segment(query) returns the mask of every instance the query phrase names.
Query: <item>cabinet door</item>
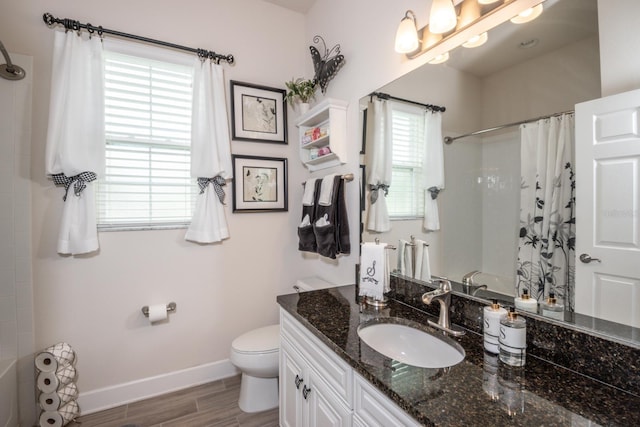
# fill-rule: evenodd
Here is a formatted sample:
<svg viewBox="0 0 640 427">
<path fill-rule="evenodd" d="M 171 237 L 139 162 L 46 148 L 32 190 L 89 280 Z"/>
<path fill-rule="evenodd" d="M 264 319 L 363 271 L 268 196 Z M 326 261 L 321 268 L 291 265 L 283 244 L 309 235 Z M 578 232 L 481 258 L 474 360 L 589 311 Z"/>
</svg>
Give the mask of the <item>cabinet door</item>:
<svg viewBox="0 0 640 427">
<path fill-rule="evenodd" d="M 322 380 L 316 372 L 310 370 L 309 374 L 310 382 L 303 391 L 303 395 L 308 402 L 305 402 L 307 419 L 304 425 L 311 427 L 350 427 L 352 419 L 352 411 L 337 397 L 335 392 Z"/>
<path fill-rule="evenodd" d="M 306 378 L 304 378 L 304 362 L 302 358 L 291 346 L 286 340 L 282 339 L 281 344 L 279 375 L 280 407 L 279 413 L 280 419 L 280 425 L 284 427 L 297 427 L 303 425 L 302 410 L 303 401 L 302 390 L 306 383 Z"/>
</svg>

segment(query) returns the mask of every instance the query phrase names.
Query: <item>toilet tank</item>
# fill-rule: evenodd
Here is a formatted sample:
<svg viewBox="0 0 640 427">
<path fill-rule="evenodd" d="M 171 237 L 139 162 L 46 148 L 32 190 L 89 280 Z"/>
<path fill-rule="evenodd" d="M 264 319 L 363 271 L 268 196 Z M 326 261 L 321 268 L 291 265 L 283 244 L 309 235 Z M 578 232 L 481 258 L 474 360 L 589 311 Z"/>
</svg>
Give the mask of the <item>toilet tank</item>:
<svg viewBox="0 0 640 427">
<path fill-rule="evenodd" d="M 302 292 L 321 289 L 334 287 L 338 285 L 337 284 L 329 282 L 319 277 L 315 276 L 312 276 L 303 278 L 297 280 L 293 287 L 297 292 Z"/>
</svg>

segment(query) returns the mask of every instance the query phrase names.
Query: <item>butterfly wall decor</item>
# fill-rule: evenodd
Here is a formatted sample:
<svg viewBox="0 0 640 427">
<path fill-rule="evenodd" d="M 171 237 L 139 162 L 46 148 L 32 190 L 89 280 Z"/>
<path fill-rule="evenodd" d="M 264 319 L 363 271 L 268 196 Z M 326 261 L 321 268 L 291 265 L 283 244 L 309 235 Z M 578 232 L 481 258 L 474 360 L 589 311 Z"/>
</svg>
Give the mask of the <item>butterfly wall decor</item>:
<svg viewBox="0 0 640 427">
<path fill-rule="evenodd" d="M 314 46 L 310 46 L 310 50 L 313 62 L 315 73 L 314 79 L 320 87 L 323 94 L 326 93 L 326 89 L 329 81 L 336 75 L 338 71 L 344 64 L 344 56 L 340 52 L 340 47 L 339 43 L 328 51 L 324 39 L 320 36 L 316 35 L 313 39 L 314 44 L 322 43 L 322 47 L 325 53 L 321 55 L 318 49 Z"/>
</svg>

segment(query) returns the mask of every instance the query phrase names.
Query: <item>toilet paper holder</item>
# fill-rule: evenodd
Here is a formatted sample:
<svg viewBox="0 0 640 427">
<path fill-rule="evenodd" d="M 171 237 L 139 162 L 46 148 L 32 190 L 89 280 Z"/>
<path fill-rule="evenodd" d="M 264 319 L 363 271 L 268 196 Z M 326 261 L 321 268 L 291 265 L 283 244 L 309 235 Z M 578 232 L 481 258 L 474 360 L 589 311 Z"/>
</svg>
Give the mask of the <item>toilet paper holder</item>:
<svg viewBox="0 0 640 427">
<path fill-rule="evenodd" d="M 175 302 L 171 302 L 166 305 L 166 309 L 168 313 L 176 311 L 177 306 Z M 141 310 L 145 317 L 149 317 L 149 306 L 143 306 Z"/>
</svg>

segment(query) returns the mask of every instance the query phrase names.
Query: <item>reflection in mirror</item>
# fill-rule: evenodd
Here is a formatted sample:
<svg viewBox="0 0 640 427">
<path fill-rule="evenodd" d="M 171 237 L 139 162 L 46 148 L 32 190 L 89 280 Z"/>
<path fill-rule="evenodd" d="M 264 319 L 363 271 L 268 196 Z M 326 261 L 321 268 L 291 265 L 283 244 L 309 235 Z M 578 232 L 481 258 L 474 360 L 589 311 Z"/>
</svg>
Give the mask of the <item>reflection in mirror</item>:
<svg viewBox="0 0 640 427">
<path fill-rule="evenodd" d="M 476 49 L 455 49 L 446 64 L 426 65 L 377 90 L 399 98 L 447 107 L 442 116 L 443 135 L 454 137 L 502 125 L 573 110 L 574 104 L 601 97 L 596 0 L 547 0 L 545 11 L 537 20 L 521 26 L 506 23 L 490 31 L 488 43 Z M 566 307 L 565 319 L 575 321 L 583 325 L 592 319 L 572 313 L 573 290 L 567 285 L 552 286 L 561 281 L 548 276 L 550 283 L 521 285 L 517 295 L 518 278 L 517 271 L 520 234 L 521 131 L 519 126 L 510 126 L 494 131 L 466 137 L 444 145 L 445 187 L 438 197 L 441 230 L 426 233 L 420 212 L 394 214 L 393 192 L 412 186 L 395 179 L 403 165 L 394 164 L 388 199 L 391 229 L 385 232 L 374 232 L 367 229 L 369 202 L 365 202 L 363 241 L 370 241 L 377 237 L 382 241 L 395 244 L 401 240 L 410 242 L 411 236 L 428 244 L 431 274 L 451 279 L 461 285 L 459 291 L 487 299 L 498 295 L 510 302 L 525 288 L 542 302 L 546 302 L 552 292 L 558 304 Z M 392 252 L 390 262 L 397 268 L 407 261 Z M 367 96 L 361 99 L 361 110 L 366 109 L 371 97 Z M 367 144 L 361 160 L 364 164 L 369 157 Z M 593 324 L 609 324 L 593 318 Z M 565 275 L 572 276 L 570 265 Z"/>
</svg>

